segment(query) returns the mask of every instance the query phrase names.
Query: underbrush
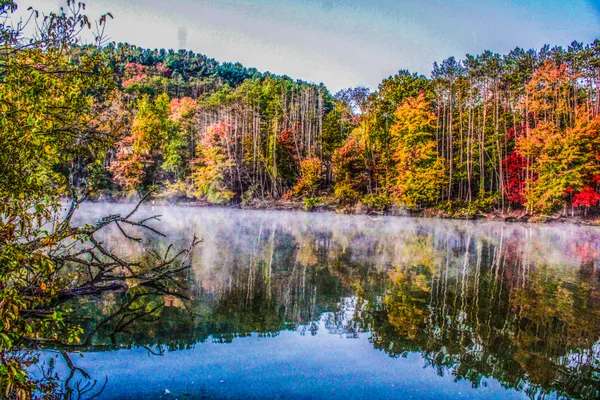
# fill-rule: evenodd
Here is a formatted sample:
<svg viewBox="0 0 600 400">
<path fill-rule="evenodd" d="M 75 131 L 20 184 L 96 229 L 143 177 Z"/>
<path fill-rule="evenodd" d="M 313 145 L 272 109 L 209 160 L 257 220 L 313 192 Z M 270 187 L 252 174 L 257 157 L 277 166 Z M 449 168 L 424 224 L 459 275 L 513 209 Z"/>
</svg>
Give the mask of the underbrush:
<svg viewBox="0 0 600 400">
<path fill-rule="evenodd" d="M 498 195 L 485 194 L 485 195 L 471 201 L 466 201 L 456 200 L 448 201 L 437 206 L 435 209 L 450 217 L 473 217 L 494 211 L 495 206 L 498 200 Z"/>
</svg>

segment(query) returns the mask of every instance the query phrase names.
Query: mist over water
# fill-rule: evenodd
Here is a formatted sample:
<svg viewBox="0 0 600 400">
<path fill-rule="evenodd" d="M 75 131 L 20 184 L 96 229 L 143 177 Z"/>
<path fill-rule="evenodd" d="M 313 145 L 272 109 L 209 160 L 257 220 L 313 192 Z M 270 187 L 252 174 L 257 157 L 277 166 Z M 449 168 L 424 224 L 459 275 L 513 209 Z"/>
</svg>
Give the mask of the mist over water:
<svg viewBox="0 0 600 400">
<path fill-rule="evenodd" d="M 546 264 L 580 265 L 582 248 L 586 247 L 585 256 L 597 259 L 600 255 L 600 227 L 585 227 L 568 224 L 535 224 L 505 223 L 494 221 L 474 221 L 380 216 L 374 217 L 362 215 L 340 215 L 332 213 L 315 213 L 245 210 L 222 208 L 198 208 L 163 206 L 142 206 L 136 215 L 140 219 L 155 215 L 160 219 L 151 225 L 166 234 L 168 243 L 189 240 L 194 234 L 205 242 L 197 250 L 207 253 L 219 247 L 217 242 L 225 235 L 243 252 L 255 250 L 256 244 L 247 236 L 260 235 L 255 239 L 260 242 L 265 239 L 261 235 L 268 231 L 293 236 L 300 241 L 313 237 L 331 237 L 333 245 L 350 246 L 353 258 L 366 258 L 377 265 L 393 264 L 404 249 L 406 236 L 427 238 L 437 243 L 449 239 L 451 247 L 464 246 L 467 239 L 476 242 L 485 240 L 497 245 L 501 242 L 519 242 L 519 251 Z M 133 209 L 133 205 L 87 203 L 78 212 L 76 221 L 92 222 L 112 214 L 127 214 Z M 202 267 L 211 266 L 209 260 L 203 260 Z M 373 260 L 373 252 L 378 252 L 377 257 Z"/>
<path fill-rule="evenodd" d="M 510 224 L 484 221 L 463 221 L 224 209 L 143 206 L 136 217 L 141 219 L 159 213 L 162 218 L 151 225 L 167 235 L 167 239 L 130 230 L 129 234 L 145 237 L 141 244 L 126 240 L 116 228 L 105 232 L 102 239 L 123 258 L 144 260 L 152 250 L 162 254 L 172 242 L 174 250 L 186 248 L 194 235 L 203 240 L 194 251 L 191 268 L 182 275 L 183 288 L 173 285 L 173 293 L 143 292 L 113 293 L 101 298 L 81 298 L 71 304 L 90 338 L 80 349 L 86 354 L 80 364 L 97 379 L 109 378 L 100 398 L 224 398 L 346 398 L 351 395 L 358 398 L 461 398 L 465 396 L 487 398 L 598 398 L 600 381 L 600 229 L 567 225 Z M 90 222 L 115 213 L 128 214 L 132 205 L 85 204 L 78 213 L 81 222 Z M 139 309 L 152 311 L 136 318 Z"/>
</svg>

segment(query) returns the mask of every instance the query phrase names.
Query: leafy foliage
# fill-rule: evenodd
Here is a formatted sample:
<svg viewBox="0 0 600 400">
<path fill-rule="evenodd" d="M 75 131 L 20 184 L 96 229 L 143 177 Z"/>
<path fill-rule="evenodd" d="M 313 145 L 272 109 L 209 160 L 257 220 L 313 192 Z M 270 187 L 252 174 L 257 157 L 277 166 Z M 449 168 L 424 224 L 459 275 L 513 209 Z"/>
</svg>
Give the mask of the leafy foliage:
<svg viewBox="0 0 600 400">
<path fill-rule="evenodd" d="M 224 143 L 227 134 L 227 126 L 223 124 L 217 124 L 208 128 L 203 141 L 198 148 L 198 158 L 193 161 L 192 176 L 196 196 L 201 197 L 205 196 L 209 202 L 217 204 L 227 204 L 235 194 L 226 187 L 226 174 L 233 165 L 228 159 L 224 149 Z"/>
<path fill-rule="evenodd" d="M 127 287 L 126 282 L 148 283 L 178 270 L 183 264 L 173 269 L 174 259 L 166 257 L 148 270 L 141 264 L 134 265 L 106 251 L 95 235 L 107 225 L 118 224 L 122 227 L 150 228 L 145 221 L 132 221 L 129 216 L 112 215 L 92 225 L 75 226 L 71 223 L 73 215 L 86 194 L 102 178 L 97 177 L 117 138 L 112 134 L 118 132 L 123 119 L 113 117 L 114 106 L 122 105 L 112 70 L 102 53 L 80 53 L 73 47 L 81 31 L 92 25 L 83 12 L 85 5 L 68 0 L 66 9 L 43 16 L 32 10 L 31 21 L 35 31 L 34 37 L 24 37 L 24 24 L 9 25 L 10 17 L 18 7 L 13 1 L 0 2 L 0 130 L 0 185 L 0 397 L 8 399 L 51 398 L 71 397 L 58 383 L 56 374 L 48 372 L 34 379 L 26 369 L 40 360 L 37 351 L 42 346 L 77 344 L 81 330 L 80 326 L 69 319 L 70 310 L 58 306 L 66 297 Z M 145 156 L 146 137 L 136 142 L 134 135 L 130 145 Z M 106 14 L 95 24 L 100 31 L 96 43 L 101 44 Z M 65 210 L 60 198 L 70 195 L 70 206 Z M 136 240 L 123 231 L 125 238 Z"/>
<path fill-rule="evenodd" d="M 397 109 L 395 115 L 396 122 L 391 130 L 395 146 L 393 158 L 396 162 L 397 177 L 393 190 L 400 203 L 410 207 L 425 204 L 431 204 L 439 198 L 442 186 L 446 184 L 446 179 L 444 163 L 437 153 L 433 136 L 436 120 L 435 114 L 430 110 L 430 106 L 422 92 L 417 98 L 408 98 Z"/>
<path fill-rule="evenodd" d="M 322 170 L 322 162 L 317 158 L 312 158 L 302 161 L 300 164 L 300 176 L 296 185 L 293 190 L 295 195 L 301 196 L 306 195 L 314 196 L 321 180 Z"/>
</svg>

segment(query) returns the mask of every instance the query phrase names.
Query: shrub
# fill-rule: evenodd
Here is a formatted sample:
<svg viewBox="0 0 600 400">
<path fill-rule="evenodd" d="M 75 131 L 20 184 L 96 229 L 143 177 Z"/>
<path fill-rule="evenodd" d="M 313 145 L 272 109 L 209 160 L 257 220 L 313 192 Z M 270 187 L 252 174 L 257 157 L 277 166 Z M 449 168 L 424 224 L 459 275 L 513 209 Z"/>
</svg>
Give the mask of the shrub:
<svg viewBox="0 0 600 400">
<path fill-rule="evenodd" d="M 359 193 L 355 190 L 348 184 L 338 184 L 335 186 L 334 195 L 335 199 L 342 205 L 349 205 L 355 203 L 359 198 Z"/>
<path fill-rule="evenodd" d="M 391 202 L 388 196 L 383 194 L 379 195 L 375 194 L 369 194 L 364 196 L 361 201 L 369 210 L 373 210 L 377 211 L 382 212 L 386 211 L 390 206 Z"/>
<path fill-rule="evenodd" d="M 304 203 L 304 209 L 307 211 L 312 211 L 318 204 L 320 199 L 316 198 L 308 197 L 310 198 L 305 198 L 303 199 Z"/>
<path fill-rule="evenodd" d="M 181 199 L 187 197 L 188 191 L 188 185 L 184 182 L 179 181 L 172 183 L 167 181 L 164 186 L 163 190 L 156 196 L 158 197 L 170 199 Z"/>
<path fill-rule="evenodd" d="M 455 200 L 446 202 L 438 206 L 437 209 L 450 216 L 473 216 L 477 214 L 492 211 L 495 205 L 498 200 L 498 196 L 487 193 L 485 193 L 478 198 L 469 202 Z"/>
<path fill-rule="evenodd" d="M 206 195 L 206 200 L 213 204 L 224 205 L 228 204 L 234 196 L 233 192 L 228 190 L 221 185 L 217 184 L 211 184 L 208 189 Z"/>
</svg>

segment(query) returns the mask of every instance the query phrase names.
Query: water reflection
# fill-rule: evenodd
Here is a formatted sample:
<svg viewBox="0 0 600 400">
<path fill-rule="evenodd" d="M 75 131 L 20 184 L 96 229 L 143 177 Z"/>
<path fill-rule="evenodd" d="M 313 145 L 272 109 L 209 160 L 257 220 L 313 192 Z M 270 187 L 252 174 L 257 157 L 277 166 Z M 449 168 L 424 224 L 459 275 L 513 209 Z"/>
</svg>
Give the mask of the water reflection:
<svg viewBox="0 0 600 400">
<path fill-rule="evenodd" d="M 130 294 L 113 293 L 100 299 L 81 298 L 70 305 L 87 333 L 77 350 L 86 352 L 121 349 L 144 348 L 153 353 L 192 349 L 200 343 L 231 343 L 242 337 L 270 338 L 291 330 L 299 338 L 303 336 L 335 335 L 347 339 L 368 339 L 372 347 L 393 358 L 419 355 L 420 362 L 440 375 L 467 382 L 474 388 L 487 385 L 490 380 L 532 397 L 600 398 L 600 229 L 561 226 L 512 225 L 488 222 L 462 222 L 304 214 L 245 212 L 214 209 L 148 208 L 143 212 L 163 214 L 161 228 L 176 245 L 185 246 L 194 233 L 204 241 L 195 251 L 192 269 L 163 288 L 135 288 Z M 152 249 L 164 251 L 168 244 L 149 236 L 141 244 L 124 242 L 116 230 L 105 237 L 116 252 L 146 256 Z M 106 212 L 100 206 L 87 206 L 84 212 L 89 219 Z"/>
</svg>

